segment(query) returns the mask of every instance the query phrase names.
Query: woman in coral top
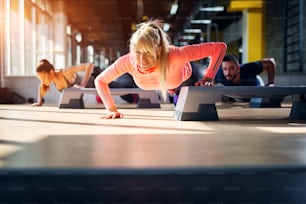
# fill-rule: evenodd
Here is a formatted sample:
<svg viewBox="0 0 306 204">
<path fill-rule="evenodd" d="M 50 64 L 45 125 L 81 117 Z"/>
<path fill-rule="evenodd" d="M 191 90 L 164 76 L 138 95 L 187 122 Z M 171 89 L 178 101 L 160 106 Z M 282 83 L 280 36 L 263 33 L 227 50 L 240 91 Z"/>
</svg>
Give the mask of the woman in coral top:
<svg viewBox="0 0 306 204">
<path fill-rule="evenodd" d="M 141 24 L 135 33 L 131 37 L 129 47 L 131 51 L 127 54 L 122 56 L 102 72 L 95 80 L 95 85 L 98 93 L 109 113 L 103 117 L 107 119 L 114 118 L 119 118 L 123 116 L 118 110 L 111 95 L 110 89 L 108 85 L 109 83 L 125 73 L 130 73 L 138 87 L 147 90 L 159 90 L 163 93 L 163 97 L 166 97 L 167 91 L 178 87 L 191 76 L 192 72 L 190 61 L 194 61 L 209 57 L 210 61 L 205 75 L 201 81 L 195 84 L 199 86 L 209 86 L 215 75 L 221 63 L 226 52 L 226 44 L 222 42 L 213 42 L 203 43 L 179 47 L 171 46 L 166 34 L 162 29 L 162 23 L 158 20 L 152 20 Z"/>
</svg>

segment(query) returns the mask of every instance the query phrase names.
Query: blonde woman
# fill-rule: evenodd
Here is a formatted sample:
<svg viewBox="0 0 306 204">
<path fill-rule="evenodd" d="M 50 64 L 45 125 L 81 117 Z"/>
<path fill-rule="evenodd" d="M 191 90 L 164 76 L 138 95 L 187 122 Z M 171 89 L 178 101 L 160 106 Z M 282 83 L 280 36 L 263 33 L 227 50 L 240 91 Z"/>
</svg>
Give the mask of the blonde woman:
<svg viewBox="0 0 306 204">
<path fill-rule="evenodd" d="M 40 84 L 38 92 L 38 101 L 31 106 L 42 106 L 43 102 L 43 98 L 49 90 L 52 83 L 54 83 L 55 87 L 60 91 L 66 88 L 73 87 L 83 88 L 86 87 L 91 87 L 87 85 L 92 72 L 94 65 L 91 63 L 86 63 L 78 65 L 72 66 L 57 70 L 55 70 L 54 66 L 46 59 L 41 59 L 36 69 L 37 78 L 40 80 Z M 84 71 L 85 73 L 82 79 L 76 73 Z M 92 85 L 92 89 L 94 85 Z"/>
<path fill-rule="evenodd" d="M 165 98 L 168 90 L 173 89 L 178 87 L 191 76 L 192 72 L 190 61 L 194 61 L 209 57 L 210 61 L 205 75 L 199 85 L 209 85 L 217 72 L 219 67 L 226 52 L 226 44 L 222 42 L 215 42 L 203 43 L 179 47 L 171 46 L 166 34 L 162 29 L 162 23 L 158 20 L 152 20 L 147 22 L 142 23 L 130 39 L 130 52 L 119 58 L 99 75 L 95 80 L 95 84 L 98 93 L 104 104 L 108 110 L 108 114 L 103 117 L 107 119 L 114 118 L 119 118 L 124 115 L 118 111 L 110 92 L 109 83 L 125 73 L 129 73 L 133 78 L 138 87 L 147 90 L 161 90 Z"/>
</svg>

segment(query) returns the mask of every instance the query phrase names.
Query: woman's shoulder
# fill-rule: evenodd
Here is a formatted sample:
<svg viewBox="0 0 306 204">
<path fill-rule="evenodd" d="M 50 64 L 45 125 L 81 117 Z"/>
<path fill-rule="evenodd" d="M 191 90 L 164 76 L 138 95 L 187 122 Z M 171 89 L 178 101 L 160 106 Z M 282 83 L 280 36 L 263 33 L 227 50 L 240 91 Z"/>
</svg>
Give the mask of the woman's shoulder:
<svg viewBox="0 0 306 204">
<path fill-rule="evenodd" d="M 174 52 L 180 49 L 181 47 L 173 45 L 170 45 L 168 49 L 169 49 L 169 52 Z"/>
<path fill-rule="evenodd" d="M 202 43 L 200 44 L 187 45 L 179 46 L 173 45 L 169 46 L 169 53 L 176 53 L 185 52 L 185 51 L 197 49 L 201 47 L 205 47 L 204 43 Z"/>
<path fill-rule="evenodd" d="M 132 63 L 132 62 L 134 59 L 132 54 L 130 53 L 126 53 L 128 54 L 125 54 L 116 59 L 112 64 L 118 65 L 122 64 L 126 64 L 124 65 L 128 64 Z"/>
<path fill-rule="evenodd" d="M 193 46 L 189 45 L 182 46 L 178 46 L 172 45 L 171 47 L 170 45 L 168 50 L 170 58 L 180 58 L 188 56 L 194 51 L 197 51 Z"/>
<path fill-rule="evenodd" d="M 180 55 L 178 54 L 182 53 L 182 48 L 184 47 L 180 46 L 182 47 L 178 46 L 173 45 L 169 46 L 168 51 L 168 52 L 170 56 L 176 55 Z"/>
<path fill-rule="evenodd" d="M 114 68 L 117 69 L 124 69 L 125 71 L 129 71 L 130 69 L 136 65 L 136 61 L 134 56 L 130 53 L 126 53 L 128 54 L 125 54 L 121 56 L 113 62 L 113 63 L 109 66 Z"/>
<path fill-rule="evenodd" d="M 61 75 L 65 72 L 65 68 L 59 68 L 61 69 L 56 69 L 54 72 L 59 75 Z"/>
</svg>

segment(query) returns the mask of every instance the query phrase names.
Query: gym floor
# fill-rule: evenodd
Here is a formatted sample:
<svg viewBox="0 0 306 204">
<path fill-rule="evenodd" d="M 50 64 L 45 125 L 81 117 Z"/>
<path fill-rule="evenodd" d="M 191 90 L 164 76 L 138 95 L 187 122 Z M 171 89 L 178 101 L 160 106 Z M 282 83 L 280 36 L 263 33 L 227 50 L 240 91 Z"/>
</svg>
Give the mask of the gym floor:
<svg viewBox="0 0 306 204">
<path fill-rule="evenodd" d="M 287 164 L 304 163 L 306 159 L 306 125 L 305 121 L 294 122 L 289 120 L 290 106 L 283 104 L 283 108 L 248 108 L 248 104 L 240 104 L 218 104 L 217 108 L 220 121 L 176 121 L 173 116 L 173 106 L 169 104 L 162 104 L 162 109 L 138 109 L 128 104 L 124 105 L 119 109 L 124 115 L 123 119 L 107 120 L 99 118 L 106 113 L 105 108 L 69 109 L 59 109 L 55 106 L 47 105 L 40 107 L 32 107 L 28 105 L 0 105 L 0 149 L 1 167 L 42 167 L 46 166 L 83 167 L 135 167 L 139 168 L 146 167 L 161 167 L 230 165 Z"/>
<path fill-rule="evenodd" d="M 0 105 L 0 170 L 32 169 L 94 169 L 98 170 L 119 169 L 139 170 L 144 169 L 156 170 L 163 169 L 195 169 L 259 167 L 292 166 L 306 166 L 306 121 L 290 121 L 288 117 L 290 112 L 290 104 L 282 104 L 282 108 L 250 108 L 244 103 L 237 103 L 233 104 L 216 104 L 220 121 L 176 121 L 173 116 L 173 105 L 164 103 L 160 109 L 137 109 L 134 105 L 124 104 L 118 108 L 124 115 L 124 119 L 108 120 L 99 118 L 107 112 L 103 107 L 98 107 L 82 109 L 59 109 L 53 104 L 33 108 L 29 105 Z"/>
</svg>

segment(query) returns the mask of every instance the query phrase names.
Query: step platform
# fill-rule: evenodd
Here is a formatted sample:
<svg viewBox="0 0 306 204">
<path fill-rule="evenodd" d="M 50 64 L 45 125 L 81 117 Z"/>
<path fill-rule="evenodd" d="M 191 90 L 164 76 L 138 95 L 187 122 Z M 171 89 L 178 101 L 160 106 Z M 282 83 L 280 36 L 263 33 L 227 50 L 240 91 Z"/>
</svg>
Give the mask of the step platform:
<svg viewBox="0 0 306 204">
<path fill-rule="evenodd" d="M 185 121 L 215 121 L 219 120 L 216 106 L 216 102 L 220 102 L 220 99 L 223 95 L 235 98 L 251 98 L 251 107 L 263 107 L 265 101 L 276 101 L 280 102 L 280 99 L 291 95 L 292 103 L 291 111 L 289 117 L 292 120 L 306 120 L 306 86 L 271 87 L 257 86 L 226 86 L 204 87 L 196 87 L 192 86 L 188 87 L 186 86 L 181 89 L 177 104 L 176 104 L 174 116 L 176 120 Z M 277 104 L 273 107 L 282 107 Z"/>
<path fill-rule="evenodd" d="M 140 97 L 139 98 L 137 105 L 138 108 L 161 108 L 160 103 L 159 96 L 157 92 L 152 90 L 144 90 L 137 88 L 111 88 L 110 90 L 112 95 L 121 96 L 129 94 L 136 94 Z M 63 90 L 58 104 L 58 108 L 68 108 L 83 109 L 87 106 L 84 102 L 83 97 L 86 94 L 92 94 L 96 95 L 98 94 L 95 88 L 67 88 Z"/>
</svg>

